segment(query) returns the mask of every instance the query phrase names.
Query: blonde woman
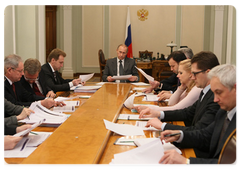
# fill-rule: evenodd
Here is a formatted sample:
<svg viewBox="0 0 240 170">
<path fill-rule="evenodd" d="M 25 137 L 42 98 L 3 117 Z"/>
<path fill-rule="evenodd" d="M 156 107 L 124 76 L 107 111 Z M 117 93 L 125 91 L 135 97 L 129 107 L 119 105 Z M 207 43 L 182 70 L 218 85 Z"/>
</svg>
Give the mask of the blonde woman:
<svg viewBox="0 0 240 170">
<path fill-rule="evenodd" d="M 167 107 L 151 107 L 138 106 L 134 108 L 137 109 L 140 114 L 139 118 L 146 114 L 148 114 L 152 112 L 158 112 L 162 111 L 173 110 L 182 109 L 192 105 L 194 103 L 198 100 L 200 93 L 202 89 L 195 86 L 195 83 L 193 79 L 192 81 L 191 64 L 191 59 L 187 59 L 180 62 L 179 65 L 178 74 L 177 76 L 182 84 L 178 88 L 169 99 L 169 102 Z"/>
</svg>

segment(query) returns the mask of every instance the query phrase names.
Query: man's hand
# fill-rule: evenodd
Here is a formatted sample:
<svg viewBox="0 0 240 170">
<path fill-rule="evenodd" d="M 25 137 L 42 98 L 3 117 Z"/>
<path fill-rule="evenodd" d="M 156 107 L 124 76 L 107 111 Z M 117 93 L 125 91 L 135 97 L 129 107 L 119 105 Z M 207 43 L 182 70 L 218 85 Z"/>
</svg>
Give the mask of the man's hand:
<svg viewBox="0 0 240 170">
<path fill-rule="evenodd" d="M 148 106 L 147 108 L 141 111 L 140 112 L 139 118 L 146 118 L 159 117 L 160 115 L 160 111 L 157 111 L 153 109 L 150 109 Z"/>
<path fill-rule="evenodd" d="M 9 136 L 10 135 L 4 137 L 4 150 L 10 150 L 14 148 L 17 144 L 23 137 Z"/>
<path fill-rule="evenodd" d="M 161 133 L 161 140 L 165 140 L 166 144 L 168 142 L 172 142 L 177 141 L 180 137 L 180 135 L 178 135 L 166 137 L 166 135 L 177 133 L 181 133 L 180 132 L 179 130 L 166 130 L 162 132 Z"/>
<path fill-rule="evenodd" d="M 150 127 L 151 126 L 157 129 L 162 130 L 161 128 L 162 124 L 162 122 L 157 118 L 152 118 L 154 119 L 150 119 L 147 123 L 146 127 Z"/>
<path fill-rule="evenodd" d="M 159 163 L 166 164 L 186 164 L 186 161 L 187 159 L 181 155 L 175 150 L 167 150 L 169 151 L 165 151 L 163 156 L 159 162 Z"/>
<path fill-rule="evenodd" d="M 172 94 L 171 93 L 170 91 L 162 91 L 156 96 L 159 97 L 158 101 L 162 101 L 170 98 Z"/>
<path fill-rule="evenodd" d="M 127 79 L 130 81 L 137 81 L 138 77 L 136 76 L 132 76 Z"/>
<path fill-rule="evenodd" d="M 18 133 L 27 129 L 31 128 L 32 126 L 28 124 L 26 124 L 21 126 L 20 126 L 16 128 L 16 133 Z"/>
<path fill-rule="evenodd" d="M 112 82 L 116 80 L 111 77 L 113 76 L 108 76 L 107 78 L 108 82 Z"/>
<path fill-rule="evenodd" d="M 76 86 L 81 83 L 81 79 L 80 78 L 72 80 L 73 85 Z"/>
<path fill-rule="evenodd" d="M 17 116 L 16 115 L 17 119 L 17 120 L 21 120 L 25 118 L 31 114 L 32 113 L 36 113 L 32 110 L 27 108 L 23 108 L 22 112 Z"/>
<path fill-rule="evenodd" d="M 54 98 L 56 95 L 53 91 L 49 91 L 46 96 L 47 97 Z"/>
</svg>

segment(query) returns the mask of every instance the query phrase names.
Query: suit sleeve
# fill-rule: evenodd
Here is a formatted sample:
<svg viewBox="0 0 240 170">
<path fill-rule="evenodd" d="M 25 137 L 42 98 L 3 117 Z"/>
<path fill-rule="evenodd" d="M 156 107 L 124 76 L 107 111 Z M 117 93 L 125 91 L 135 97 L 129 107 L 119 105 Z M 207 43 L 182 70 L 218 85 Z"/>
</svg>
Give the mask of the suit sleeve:
<svg viewBox="0 0 240 170">
<path fill-rule="evenodd" d="M 114 76 L 112 75 L 111 75 L 110 70 L 111 70 L 110 67 L 111 63 L 110 65 L 111 60 L 112 59 L 108 60 L 107 60 L 104 70 L 102 78 L 103 82 L 108 82 L 107 78 L 108 76 Z"/>
</svg>

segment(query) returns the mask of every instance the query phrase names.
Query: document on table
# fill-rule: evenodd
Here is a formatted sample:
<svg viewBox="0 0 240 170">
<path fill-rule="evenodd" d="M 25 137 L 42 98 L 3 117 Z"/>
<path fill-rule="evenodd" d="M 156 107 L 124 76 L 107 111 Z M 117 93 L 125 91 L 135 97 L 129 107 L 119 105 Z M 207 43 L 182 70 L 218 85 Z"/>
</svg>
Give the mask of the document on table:
<svg viewBox="0 0 240 170">
<path fill-rule="evenodd" d="M 144 121 L 149 120 L 153 118 L 139 118 L 139 114 L 119 114 L 119 115 L 118 119 L 121 120 L 143 120 L 141 121 L 146 120 Z"/>
<path fill-rule="evenodd" d="M 147 123 L 147 121 L 136 121 L 135 127 L 136 126 L 142 128 L 144 130 L 148 130 L 159 131 L 163 131 L 158 129 L 157 129 L 153 127 L 146 127 Z"/>
<path fill-rule="evenodd" d="M 120 135 L 131 136 L 144 135 L 144 133 L 142 129 L 143 128 L 137 127 L 132 125 L 124 124 L 113 123 L 104 119 L 103 118 L 104 122 L 106 129 L 107 129 L 116 133 Z"/>
<path fill-rule="evenodd" d="M 23 136 L 27 134 L 32 130 L 43 123 L 45 120 L 46 119 L 43 119 L 38 122 L 34 123 L 31 127 L 31 128 L 25 130 L 15 134 L 12 136 L 17 136 L 18 137 Z"/>
<path fill-rule="evenodd" d="M 150 85 L 150 84 L 143 82 L 138 82 L 134 83 L 130 83 L 137 86 L 146 86 Z M 144 87 L 144 89 L 145 89 L 145 88 Z"/>
<path fill-rule="evenodd" d="M 67 105 L 65 106 L 59 107 L 61 106 L 55 107 L 54 106 L 53 111 L 58 112 L 74 112 L 75 110 L 75 106 L 70 106 L 72 105 L 68 106 Z"/>
<path fill-rule="evenodd" d="M 71 100 L 79 97 L 80 96 L 67 97 L 63 97 L 59 96 L 53 100 L 55 100 L 55 101 L 59 102 L 69 100 Z"/>
<path fill-rule="evenodd" d="M 79 106 L 80 102 L 81 101 L 65 101 L 63 102 L 67 105 L 65 106 Z M 78 97 L 80 97 L 79 95 Z"/>
<path fill-rule="evenodd" d="M 151 95 L 147 94 L 143 99 L 142 101 L 158 101 L 159 97 L 156 96 L 158 95 L 154 95 L 150 94 Z"/>
<path fill-rule="evenodd" d="M 128 109 L 132 109 L 134 107 L 133 102 L 134 104 L 135 93 L 133 94 L 126 99 L 123 105 Z"/>
<path fill-rule="evenodd" d="M 37 102 L 35 102 L 31 104 L 30 109 L 34 111 L 36 113 L 31 113 L 30 116 L 24 119 L 19 121 L 20 122 L 28 123 L 32 124 L 38 122 L 43 119 L 46 119 L 44 123 L 42 124 L 46 124 L 59 125 L 61 124 L 68 118 L 66 114 L 55 112 L 48 109 L 44 107 L 40 104 Z"/>
<path fill-rule="evenodd" d="M 131 74 L 129 75 L 113 76 L 112 78 L 115 80 L 126 80 L 132 76 Z"/>
<path fill-rule="evenodd" d="M 93 74 L 81 75 L 79 77 L 81 80 L 81 82 L 85 82 L 92 78 L 94 74 L 95 73 L 91 73 Z"/>
<path fill-rule="evenodd" d="M 149 81 L 154 81 L 154 78 L 151 76 L 147 74 L 141 69 L 135 66 L 140 73 Z"/>
<path fill-rule="evenodd" d="M 70 90 L 74 90 L 79 87 L 84 86 L 81 84 L 76 85 L 78 86 L 72 86 L 70 89 Z"/>
<path fill-rule="evenodd" d="M 155 138 L 136 138 L 138 139 L 134 139 L 134 143 L 137 147 L 138 145 L 138 147 L 153 141 L 157 139 Z M 163 145 L 164 151 L 175 149 L 179 154 L 182 154 L 181 149 L 180 151 L 177 147 L 170 143 L 165 143 L 165 141 L 161 141 L 163 142 Z M 161 139 L 159 138 L 158 138 L 159 140 Z M 123 143 L 123 138 L 122 141 Z"/>
<path fill-rule="evenodd" d="M 76 92 L 84 92 L 91 93 L 95 92 L 100 88 L 102 87 L 100 86 L 82 86 L 77 88 L 73 91 Z"/>
<path fill-rule="evenodd" d="M 14 149 L 10 150 L 5 150 L 4 153 L 4 157 L 7 158 L 19 158 L 28 157 L 37 147 L 39 145 L 47 139 L 52 133 L 53 132 L 33 132 L 36 134 L 30 134 L 26 137 L 22 137 L 24 138 L 16 145 Z"/>
<path fill-rule="evenodd" d="M 114 160 L 113 158 L 110 164 L 158 164 L 160 159 L 161 159 L 164 154 L 164 148 L 163 148 L 161 140 L 158 138 L 155 139 L 155 140 L 146 144 L 136 148 L 129 151 L 124 152 L 116 154 L 114 154 Z"/>
</svg>

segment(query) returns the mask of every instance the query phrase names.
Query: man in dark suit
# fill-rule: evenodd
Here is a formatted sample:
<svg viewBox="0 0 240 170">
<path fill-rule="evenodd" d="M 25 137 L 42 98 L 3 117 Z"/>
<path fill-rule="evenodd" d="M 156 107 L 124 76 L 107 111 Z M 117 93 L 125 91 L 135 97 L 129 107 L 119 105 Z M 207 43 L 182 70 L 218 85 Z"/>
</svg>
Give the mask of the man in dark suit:
<svg viewBox="0 0 240 170">
<path fill-rule="evenodd" d="M 114 79 L 112 78 L 113 76 L 128 75 L 130 74 L 133 75 L 126 80 L 120 80 L 122 81 L 117 80 L 115 81 L 118 82 L 138 82 L 139 78 L 138 72 L 136 68 L 135 67 L 136 65 L 134 60 L 126 57 L 128 50 L 127 46 L 123 44 L 122 44 L 118 46 L 117 51 L 117 57 L 107 60 L 107 61 L 103 74 L 102 78 L 104 82 L 113 82 L 116 80 Z"/>
<path fill-rule="evenodd" d="M 184 60 L 187 59 L 183 52 L 179 51 L 175 51 L 171 53 L 167 59 L 173 73 L 170 77 L 163 80 L 159 82 L 158 81 L 150 82 L 151 87 L 149 87 L 143 90 L 143 92 L 149 93 L 153 91 L 154 90 L 157 92 L 161 91 L 158 96 L 160 97 L 159 101 L 167 99 L 169 99 L 173 91 L 174 93 L 180 84 L 179 80 L 177 76 L 178 72 L 179 63 Z"/>
<path fill-rule="evenodd" d="M 203 88 L 202 93 L 197 101 L 191 106 L 184 109 L 177 110 L 171 111 L 160 111 L 162 112 L 151 110 L 149 111 L 152 117 L 154 115 L 159 117 L 159 119 L 155 118 L 148 121 L 147 126 L 152 126 L 159 129 L 165 130 L 169 129 L 173 130 L 175 129 L 182 130 L 186 130 L 201 129 L 206 127 L 214 121 L 216 113 L 219 109 L 219 105 L 214 102 L 214 97 L 213 93 L 210 88 L 210 80 L 208 77 L 208 72 L 213 68 L 219 64 L 217 57 L 211 52 L 200 52 L 195 55 L 191 61 L 192 65 L 191 68 L 192 74 L 192 79 L 194 79 L 198 88 Z M 184 121 L 185 126 L 180 126 L 167 123 L 161 123 L 160 119 L 164 122 L 167 121 Z M 204 157 L 207 155 L 206 153 L 196 149 L 195 152 L 198 157 Z M 143 117 L 144 110 L 142 113 L 140 111 L 140 117 Z"/>
<path fill-rule="evenodd" d="M 216 102 L 221 106 L 215 117 L 215 121 L 205 128 L 200 130 L 182 131 L 171 130 L 167 130 L 161 133 L 161 139 L 163 139 L 167 142 L 171 142 L 175 141 L 179 143 L 179 147 L 185 148 L 190 147 L 198 148 L 202 150 L 206 150 L 209 153 L 207 158 L 193 158 L 187 159 L 182 156 L 174 151 L 167 151 L 159 162 L 162 163 L 178 163 L 176 164 L 185 163 L 197 164 L 204 163 L 218 163 L 219 156 L 224 144 L 229 136 L 236 128 L 236 68 L 232 65 L 225 64 L 216 67 L 212 69 L 209 73 L 211 88 L 214 94 L 214 102 Z M 180 131 L 181 135 L 170 137 L 165 137 L 166 134 L 179 133 Z"/>
<path fill-rule="evenodd" d="M 51 51 L 48 57 L 48 63 L 42 65 L 42 70 L 41 68 L 40 74 L 44 73 L 46 83 L 48 87 L 50 87 L 55 93 L 59 91 L 66 91 L 70 90 L 71 87 L 76 86 L 81 83 L 81 78 L 75 79 L 63 79 L 59 73 L 59 71 L 63 66 L 65 56 L 66 58 L 66 53 L 60 49 L 56 48 Z M 82 82 L 83 85 L 85 83 L 83 82 Z"/>
<path fill-rule="evenodd" d="M 21 81 L 23 87 L 29 92 L 36 95 L 50 97 L 54 98 L 57 95 L 46 85 L 45 78 L 43 72 L 39 73 L 41 69 L 41 65 L 39 61 L 36 59 L 29 58 L 31 59 L 27 59 L 24 63 L 24 77 L 23 75 L 20 81 Z"/>
<path fill-rule="evenodd" d="M 17 55 L 13 54 L 6 57 L 5 56 L 4 63 L 4 70 L 5 78 L 4 76 L 5 91 L 4 95 L 7 100 L 14 104 L 24 106 L 30 106 L 32 102 L 39 101 L 40 101 L 43 106 L 47 108 L 49 108 L 57 105 L 57 101 L 56 103 L 53 99 L 46 99 L 42 96 L 38 96 L 29 92 L 24 89 L 20 81 L 20 80 L 23 75 L 23 63 L 21 57 Z"/>
</svg>

